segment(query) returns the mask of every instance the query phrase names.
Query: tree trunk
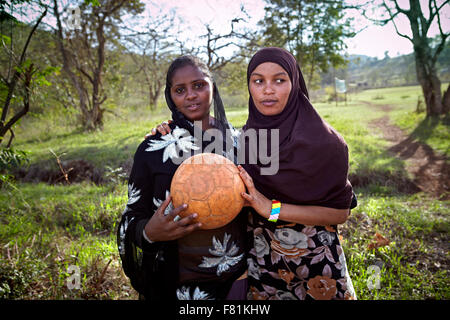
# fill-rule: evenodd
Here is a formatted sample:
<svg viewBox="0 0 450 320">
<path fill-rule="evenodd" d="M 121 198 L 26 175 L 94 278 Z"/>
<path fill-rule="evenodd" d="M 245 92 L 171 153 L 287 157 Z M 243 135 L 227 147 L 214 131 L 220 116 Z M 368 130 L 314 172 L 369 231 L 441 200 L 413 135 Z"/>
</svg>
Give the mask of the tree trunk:
<svg viewBox="0 0 450 320">
<path fill-rule="evenodd" d="M 101 17 L 97 11 L 98 23 L 96 27 L 95 32 L 98 44 L 95 53 L 91 55 L 89 48 L 76 48 L 76 50 L 86 50 L 89 59 L 94 62 L 91 70 L 85 70 L 83 65 L 87 64 L 79 60 L 76 54 L 71 53 L 65 46 L 60 14 L 56 0 L 54 0 L 54 12 L 57 22 L 57 41 L 63 60 L 63 69 L 68 76 L 73 86 L 77 91 L 79 99 L 79 108 L 81 112 L 80 120 L 84 128 L 90 131 L 103 128 L 103 115 L 104 111 L 101 107 L 107 97 L 103 92 L 102 77 L 104 71 L 105 57 L 105 46 L 106 40 L 104 32 L 105 22 L 106 17 L 104 13 Z M 116 7 L 111 9 L 110 14 L 121 7 L 125 1 L 118 3 Z M 92 90 L 91 95 L 88 91 L 86 84 L 86 78 L 88 83 L 92 85 Z"/>
<path fill-rule="evenodd" d="M 104 20 L 100 19 L 98 25 L 96 29 L 96 34 L 98 43 L 97 52 L 97 56 L 98 62 L 96 68 L 94 69 L 92 101 L 93 107 L 91 111 L 91 123 L 95 127 L 91 129 L 103 129 L 103 111 L 101 108 L 102 103 L 106 100 L 106 95 L 100 100 L 101 91 L 102 87 L 102 76 L 105 60 L 105 49 L 104 49 L 106 40 L 104 36 Z"/>
<path fill-rule="evenodd" d="M 97 129 L 103 129 L 103 116 L 104 110 L 100 108 L 100 104 L 96 103 L 97 104 L 94 104 L 92 109 L 82 112 L 82 117 L 81 121 L 83 125 L 84 128 L 88 131 L 93 131 Z"/>
<path fill-rule="evenodd" d="M 417 77 L 422 89 L 424 97 L 424 101 L 426 106 L 426 112 L 427 116 L 432 116 L 439 115 L 443 113 L 443 108 L 441 90 L 441 83 L 437 75 L 435 70 L 435 66 L 430 64 L 429 60 L 423 58 L 426 56 L 420 52 L 416 51 L 415 55 L 416 57 L 416 65 Z"/>
<path fill-rule="evenodd" d="M 450 111 L 450 82 L 449 85 L 443 96 L 442 102 L 443 106 L 442 114 L 448 114 Z"/>
<path fill-rule="evenodd" d="M 422 88 L 423 96 L 425 101 L 427 116 L 435 116 L 441 114 L 443 109 L 442 103 L 441 86 L 441 82 L 438 77 L 436 71 L 436 66 L 431 56 L 431 49 L 426 38 L 417 36 L 414 40 L 414 54 L 416 65 L 417 80 L 418 80 Z"/>
<path fill-rule="evenodd" d="M 156 110 L 157 106 L 157 97 L 151 94 L 149 96 L 150 110 L 152 111 Z"/>
<path fill-rule="evenodd" d="M 425 19 L 421 10 L 420 2 L 417 0 L 410 0 L 410 9 L 406 14 L 410 22 L 413 37 L 410 39 L 413 43 L 414 49 L 417 78 L 422 88 L 426 109 L 427 117 L 439 115 L 443 113 L 443 109 L 441 90 L 441 83 L 437 75 L 436 68 L 436 56 L 433 57 L 433 51 L 430 45 L 427 33 L 431 22 Z"/>
</svg>

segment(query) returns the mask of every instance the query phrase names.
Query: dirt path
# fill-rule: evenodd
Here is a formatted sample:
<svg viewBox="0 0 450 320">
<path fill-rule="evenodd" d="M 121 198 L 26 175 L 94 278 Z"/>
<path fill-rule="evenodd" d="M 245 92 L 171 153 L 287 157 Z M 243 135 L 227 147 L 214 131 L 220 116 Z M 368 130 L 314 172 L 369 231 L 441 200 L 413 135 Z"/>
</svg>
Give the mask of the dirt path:
<svg viewBox="0 0 450 320">
<path fill-rule="evenodd" d="M 387 151 L 392 155 L 405 161 L 407 171 L 414 177 L 413 181 L 419 189 L 442 200 L 450 200 L 450 165 L 446 160 L 445 156 L 439 155 L 427 144 L 417 141 L 412 136 L 408 136 L 403 130 L 390 122 L 388 113 L 393 109 L 388 105 L 376 105 L 369 102 L 364 102 L 372 107 L 380 109 L 386 113 L 383 117 L 374 120 L 370 122 L 370 127 L 380 129 L 384 138 L 392 144 Z"/>
</svg>

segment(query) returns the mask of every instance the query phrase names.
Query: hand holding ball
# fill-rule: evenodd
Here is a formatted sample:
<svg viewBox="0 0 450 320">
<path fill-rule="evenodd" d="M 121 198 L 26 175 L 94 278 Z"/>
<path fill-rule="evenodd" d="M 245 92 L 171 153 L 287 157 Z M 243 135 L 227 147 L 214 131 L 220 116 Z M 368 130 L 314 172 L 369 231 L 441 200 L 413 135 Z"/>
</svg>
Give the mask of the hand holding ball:
<svg viewBox="0 0 450 320">
<path fill-rule="evenodd" d="M 223 156 L 211 153 L 202 153 L 191 157 L 187 159 L 179 166 L 174 175 L 172 180 L 170 193 L 172 198 L 173 206 L 176 208 L 184 203 L 188 203 L 188 208 L 179 214 L 184 217 L 194 213 L 198 213 L 197 221 L 202 223 L 201 229 L 212 229 L 219 228 L 227 224 L 233 220 L 241 210 L 244 204 L 244 200 L 240 194 L 245 191 L 245 186 L 234 163 Z"/>
</svg>

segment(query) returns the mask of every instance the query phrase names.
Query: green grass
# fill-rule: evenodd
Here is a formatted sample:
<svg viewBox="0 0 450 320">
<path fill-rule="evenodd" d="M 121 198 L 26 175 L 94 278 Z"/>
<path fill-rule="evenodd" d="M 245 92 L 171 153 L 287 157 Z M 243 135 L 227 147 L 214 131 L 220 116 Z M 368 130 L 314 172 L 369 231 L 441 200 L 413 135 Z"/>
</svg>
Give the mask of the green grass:
<svg viewBox="0 0 450 320">
<path fill-rule="evenodd" d="M 422 91 L 419 86 L 408 86 L 406 87 L 400 87 L 369 90 L 356 94 L 354 99 L 365 101 L 369 101 L 374 104 L 383 105 L 389 105 L 394 108 L 389 114 L 391 122 L 399 127 L 418 141 L 427 144 L 440 153 L 450 159 L 450 149 L 449 145 L 450 135 L 450 120 L 449 116 L 444 116 L 427 118 L 425 112 L 416 113 L 418 99 L 422 100 L 422 111 L 425 107 L 423 102 Z M 445 82 L 441 87 L 442 95 L 449 85 Z M 377 96 L 383 96 L 385 99 L 373 99 Z"/>
<path fill-rule="evenodd" d="M 321 116 L 340 132 L 348 143 L 350 155 L 350 179 L 359 179 L 355 188 L 359 202 L 349 219 L 340 229 L 350 274 L 359 299 L 450 299 L 449 266 L 449 201 L 439 201 L 421 193 L 413 194 L 405 193 L 401 186 L 409 179 L 405 162 L 394 158 L 385 151 L 388 145 L 377 132 L 368 126 L 369 122 L 386 114 L 372 104 L 391 105 L 390 120 L 441 152 L 448 146 L 448 126 L 440 122 L 436 125 L 424 123 L 423 114 L 415 114 L 418 86 L 364 91 L 350 97 L 347 104 L 322 103 L 314 104 Z M 53 185 L 28 183 L 4 184 L 0 193 L 0 298 L 26 299 L 137 299 L 136 295 L 122 271 L 117 251 L 115 235 L 117 224 L 127 201 L 126 181 L 117 180 L 101 185 L 86 183 L 67 185 Z M 84 159 L 103 169 L 107 165 L 115 168 L 128 159 L 132 158 L 136 148 L 148 131 L 158 123 L 169 118 L 166 110 L 153 114 L 136 107 L 126 112 L 124 118 L 108 117 L 103 131 L 88 133 L 78 131 L 66 121 L 57 122 L 51 117 L 41 123 L 35 119 L 24 121 L 16 131 L 15 147 L 29 152 L 31 163 L 50 162 L 56 167 L 56 161 L 49 149 L 61 156 L 61 160 Z M 68 290 L 67 281 L 71 275 L 68 271 L 70 265 L 79 266 L 81 273 L 81 289 Z M 227 115 L 235 127 L 243 127 L 247 118 L 247 108 L 228 110 Z M 372 265 L 380 265 L 380 288 L 370 290 L 367 284 L 372 275 L 367 270 Z M 389 245 L 373 249 L 368 249 L 376 232 L 390 240 Z"/>
<path fill-rule="evenodd" d="M 65 132 L 60 128 L 53 132 L 41 129 L 37 131 L 36 127 L 29 124 L 25 124 L 20 127 L 17 134 L 20 138 L 15 141 L 15 148 L 25 150 L 29 153 L 30 160 L 35 163 L 49 161 L 56 165 L 55 158 L 50 149 L 58 156 L 63 155 L 60 159 L 84 159 L 99 167 L 103 167 L 107 165 L 116 167 L 133 155 L 138 145 L 142 142 L 145 135 L 154 127 L 163 121 L 168 119 L 170 113 L 166 111 L 157 113 L 153 115 L 141 109 L 138 113 L 129 113 L 129 117 L 120 119 L 119 118 L 107 117 L 105 121 L 106 123 L 102 131 L 84 132 L 75 127 L 71 127 Z M 31 126 L 34 130 L 29 130 Z M 34 125 L 38 124 L 33 121 Z"/>
<path fill-rule="evenodd" d="M 444 248 L 436 247 L 436 240 L 446 243 L 450 229 L 448 204 L 422 195 L 386 197 L 367 196 L 360 192 L 359 204 L 345 225 L 341 226 L 344 236 L 343 246 L 348 258 L 348 265 L 355 289 L 359 299 L 448 299 L 450 295 L 450 281 L 448 277 L 448 266 L 449 252 Z M 381 268 L 379 289 L 370 290 L 368 284 L 369 275 L 368 270 L 369 265 L 377 265 Z M 374 249 L 368 248 L 376 231 L 391 241 L 389 245 Z"/>
<path fill-rule="evenodd" d="M 420 142 L 425 143 L 432 147 L 434 150 L 450 159 L 450 149 L 449 145 L 450 135 L 450 116 L 430 117 L 426 117 L 425 113 L 406 112 L 403 112 L 392 115 L 392 121 L 401 128 L 410 134 L 416 140 Z"/>
<path fill-rule="evenodd" d="M 42 184 L 17 184 L 15 188 L 4 189 L 0 195 L 1 226 L 0 233 L 1 252 L 0 261 L 0 298 L 41 299 L 72 299 L 76 298 L 95 299 L 120 299 L 137 296 L 130 288 L 127 280 L 121 271 L 116 242 L 115 230 L 127 199 L 126 185 L 110 186 L 112 185 L 98 186 L 86 183 L 67 186 L 51 186 Z M 79 290 L 68 290 L 67 281 L 69 275 L 68 268 L 71 264 L 80 267 L 82 285 Z"/>
<path fill-rule="evenodd" d="M 321 116 L 343 136 L 349 147 L 349 161 L 350 165 L 349 176 L 351 181 L 358 185 L 362 184 L 368 187 L 367 191 L 373 194 L 389 194 L 397 192 L 398 183 L 406 181 L 410 178 L 406 170 L 405 163 L 398 159 L 394 158 L 385 151 L 388 147 L 388 143 L 382 139 L 369 128 L 368 123 L 373 120 L 383 116 L 383 112 L 377 109 L 372 108 L 368 105 L 354 100 L 345 105 L 339 105 L 319 103 L 314 105 Z"/>
</svg>

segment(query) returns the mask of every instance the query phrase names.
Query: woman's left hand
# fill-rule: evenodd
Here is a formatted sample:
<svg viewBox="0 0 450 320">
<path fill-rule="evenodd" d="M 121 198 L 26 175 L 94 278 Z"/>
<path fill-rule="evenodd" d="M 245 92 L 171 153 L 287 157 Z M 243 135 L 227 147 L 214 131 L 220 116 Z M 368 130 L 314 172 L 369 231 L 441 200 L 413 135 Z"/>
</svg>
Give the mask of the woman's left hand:
<svg viewBox="0 0 450 320">
<path fill-rule="evenodd" d="M 150 133 L 146 134 L 144 138 L 145 139 L 149 138 L 151 136 L 155 135 L 157 131 L 161 133 L 163 136 L 171 132 L 171 129 L 169 125 L 173 121 L 169 119 L 168 121 L 165 121 L 159 125 L 155 128 L 152 128 Z"/>
<path fill-rule="evenodd" d="M 256 189 L 253 182 L 252 178 L 250 176 L 240 164 L 238 167 L 240 175 L 243 181 L 247 188 L 248 193 L 243 192 L 241 195 L 245 200 L 244 206 L 250 206 L 254 208 L 259 214 L 265 218 L 269 218 L 271 210 L 272 205 L 272 201 L 267 198 Z"/>
</svg>

